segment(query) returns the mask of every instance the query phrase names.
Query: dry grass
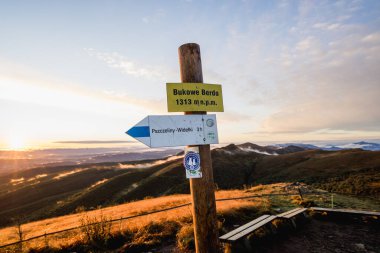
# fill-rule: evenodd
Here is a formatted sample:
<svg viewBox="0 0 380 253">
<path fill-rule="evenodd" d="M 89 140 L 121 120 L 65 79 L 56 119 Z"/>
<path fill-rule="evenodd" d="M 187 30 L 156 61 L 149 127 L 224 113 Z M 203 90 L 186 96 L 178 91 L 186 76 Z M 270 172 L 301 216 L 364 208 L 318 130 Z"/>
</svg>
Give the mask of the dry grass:
<svg viewBox="0 0 380 253">
<path fill-rule="evenodd" d="M 171 207 L 191 202 L 191 197 L 188 195 L 174 195 L 138 201 L 87 212 L 85 214 L 88 221 L 94 220 L 100 217 L 107 217 L 108 220 L 140 214 Z M 191 206 L 187 206 L 165 212 L 149 215 L 113 223 L 111 233 L 120 233 L 127 230 L 132 231 L 139 236 L 135 237 L 136 240 L 144 240 L 143 231 L 152 226 L 152 221 L 156 224 L 174 222 L 185 228 L 182 229 L 178 228 L 180 239 L 182 234 L 187 235 L 191 229 L 184 229 L 192 223 L 192 215 Z M 78 213 L 34 222 L 22 225 L 22 228 L 26 239 L 43 234 L 75 227 L 83 225 L 83 213 Z M 266 198 L 253 198 L 255 199 L 233 200 L 217 202 L 217 207 L 218 217 L 226 217 L 233 216 L 241 210 L 254 210 L 258 213 L 267 212 L 270 207 L 270 201 Z M 28 247 L 45 247 L 47 240 L 50 247 L 61 247 L 85 240 L 80 230 L 75 230 L 71 232 L 63 233 L 45 238 L 34 240 L 27 244 Z M 216 191 L 216 199 L 240 197 L 249 196 L 257 194 L 266 194 L 282 192 L 286 184 L 277 184 L 273 185 L 263 185 L 243 190 Z M 0 230 L 0 245 L 11 243 L 18 240 L 15 227 L 9 227 Z M 174 224 L 171 231 L 175 231 Z M 183 241 L 183 246 L 188 243 Z"/>
<path fill-rule="evenodd" d="M 188 249 L 192 249 L 192 248 L 194 241 L 194 229 L 192 225 L 183 225 L 177 234 L 177 245 L 179 249 L 183 251 Z"/>
</svg>

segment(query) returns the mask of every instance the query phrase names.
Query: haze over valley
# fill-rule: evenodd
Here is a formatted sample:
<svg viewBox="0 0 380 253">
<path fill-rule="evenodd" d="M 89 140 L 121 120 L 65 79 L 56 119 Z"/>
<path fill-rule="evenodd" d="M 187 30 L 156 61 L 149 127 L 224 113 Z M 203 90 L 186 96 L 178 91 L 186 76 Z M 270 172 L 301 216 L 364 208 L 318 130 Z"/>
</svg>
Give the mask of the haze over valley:
<svg viewBox="0 0 380 253">
<path fill-rule="evenodd" d="M 189 193 L 189 186 L 182 163 L 183 152 L 177 148 L 159 151 L 112 153 L 101 155 L 90 155 L 88 149 L 79 155 L 77 150 L 61 150 L 57 153 L 64 153 L 67 160 L 23 170 L 4 170 L 0 178 L 0 195 L 1 215 L 0 224 L 5 225 L 11 224 L 12 217 L 24 216 L 29 220 L 39 219 L 72 213 L 79 207 L 87 209 L 95 208 L 99 206 L 109 206 L 135 200 L 172 194 Z M 362 196 L 379 197 L 380 191 L 379 183 L 380 157 L 380 151 L 374 151 L 359 149 L 344 149 L 332 151 L 317 149 L 310 145 L 300 144 L 294 144 L 262 146 L 250 143 L 237 145 L 232 144 L 211 150 L 212 154 L 215 183 L 218 189 L 232 189 L 241 188 L 245 185 L 253 185 L 284 182 L 303 182 L 325 190 Z M 355 146 L 375 147 L 379 144 L 357 142 L 360 144 L 346 144 L 341 147 Z M 69 152 L 76 152 L 76 156 L 70 157 Z M 45 151 L 34 151 L 42 155 Z M 55 151 L 49 150 L 48 155 Z"/>
</svg>

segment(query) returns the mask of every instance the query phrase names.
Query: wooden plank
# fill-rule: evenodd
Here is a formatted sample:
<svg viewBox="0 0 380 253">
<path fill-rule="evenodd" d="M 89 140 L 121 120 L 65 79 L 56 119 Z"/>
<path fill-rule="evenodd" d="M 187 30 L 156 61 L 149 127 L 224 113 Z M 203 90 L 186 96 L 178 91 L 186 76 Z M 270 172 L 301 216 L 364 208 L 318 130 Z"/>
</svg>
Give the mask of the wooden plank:
<svg viewBox="0 0 380 253">
<path fill-rule="evenodd" d="M 298 212 L 296 211 L 303 209 L 301 208 L 297 208 L 290 210 L 286 212 L 282 213 L 276 216 L 279 217 L 283 217 L 290 214 L 294 212 Z"/>
<path fill-rule="evenodd" d="M 235 229 L 220 237 L 221 240 L 225 240 L 234 235 L 248 228 L 265 219 L 271 215 L 262 215 L 256 219 L 251 221 L 250 222 L 243 225 Z"/>
<path fill-rule="evenodd" d="M 284 218 L 291 218 L 297 215 L 306 211 L 308 209 L 306 208 L 302 208 L 296 211 L 283 216 L 281 217 Z"/>
<path fill-rule="evenodd" d="M 270 216 L 256 224 L 250 227 L 235 235 L 229 238 L 228 241 L 235 241 L 239 239 L 244 236 L 245 236 L 266 224 L 277 218 L 278 217 L 273 215 L 271 216 Z"/>
<path fill-rule="evenodd" d="M 344 209 L 335 209 L 327 208 L 313 207 L 309 209 L 312 210 L 318 211 L 333 212 L 345 213 L 352 214 L 367 215 L 376 216 L 380 216 L 380 212 L 364 211 L 360 210 Z"/>
</svg>

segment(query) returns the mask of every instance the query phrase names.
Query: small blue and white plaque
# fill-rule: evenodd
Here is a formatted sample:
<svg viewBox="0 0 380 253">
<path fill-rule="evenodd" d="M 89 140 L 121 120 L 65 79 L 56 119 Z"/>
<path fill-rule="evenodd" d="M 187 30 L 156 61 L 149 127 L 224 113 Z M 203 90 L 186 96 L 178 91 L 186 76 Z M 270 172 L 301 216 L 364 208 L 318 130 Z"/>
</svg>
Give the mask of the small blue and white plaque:
<svg viewBox="0 0 380 253">
<path fill-rule="evenodd" d="M 185 153 L 183 163 L 186 170 L 186 177 L 189 178 L 201 178 L 202 176 L 200 161 L 199 148 L 197 147 L 186 147 L 185 149 Z"/>
</svg>

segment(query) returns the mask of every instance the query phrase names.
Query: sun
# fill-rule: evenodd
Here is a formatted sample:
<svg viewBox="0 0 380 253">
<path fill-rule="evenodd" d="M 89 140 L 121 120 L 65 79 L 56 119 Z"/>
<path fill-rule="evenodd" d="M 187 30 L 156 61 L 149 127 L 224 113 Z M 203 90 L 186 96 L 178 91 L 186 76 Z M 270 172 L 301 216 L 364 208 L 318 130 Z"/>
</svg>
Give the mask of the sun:
<svg viewBox="0 0 380 253">
<path fill-rule="evenodd" d="M 14 150 L 21 150 L 25 149 L 25 141 L 21 138 L 14 137 L 9 140 L 9 144 L 8 145 L 9 149 Z"/>
</svg>

